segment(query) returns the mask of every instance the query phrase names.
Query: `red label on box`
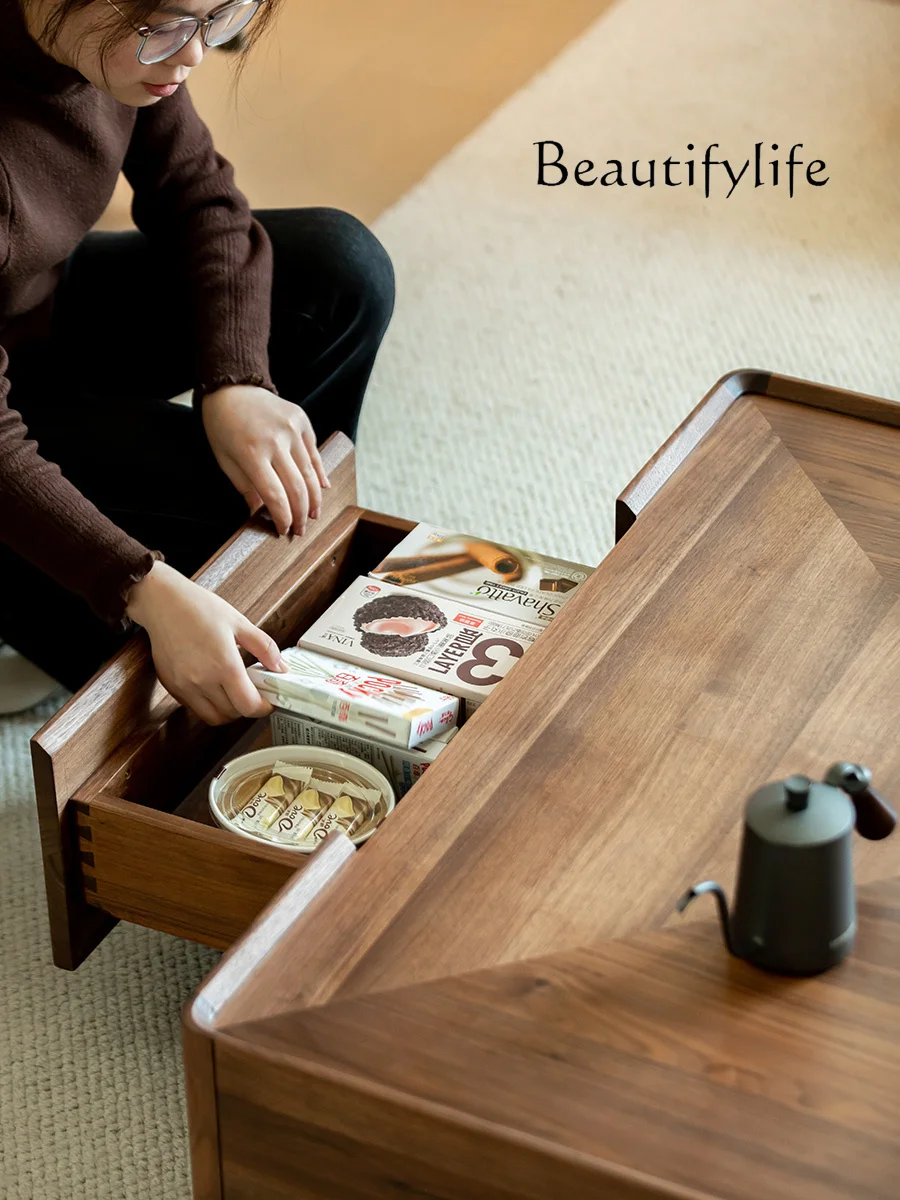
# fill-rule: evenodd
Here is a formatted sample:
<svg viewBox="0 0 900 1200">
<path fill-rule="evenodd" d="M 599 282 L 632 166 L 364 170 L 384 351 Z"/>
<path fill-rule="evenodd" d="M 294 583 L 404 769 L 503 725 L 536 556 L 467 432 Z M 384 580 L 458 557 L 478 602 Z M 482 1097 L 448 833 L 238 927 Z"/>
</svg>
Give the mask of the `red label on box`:
<svg viewBox="0 0 900 1200">
<path fill-rule="evenodd" d="M 473 628 L 477 628 L 483 623 L 483 619 L 466 614 L 460 613 L 455 616 L 454 621 L 457 623 Z"/>
</svg>

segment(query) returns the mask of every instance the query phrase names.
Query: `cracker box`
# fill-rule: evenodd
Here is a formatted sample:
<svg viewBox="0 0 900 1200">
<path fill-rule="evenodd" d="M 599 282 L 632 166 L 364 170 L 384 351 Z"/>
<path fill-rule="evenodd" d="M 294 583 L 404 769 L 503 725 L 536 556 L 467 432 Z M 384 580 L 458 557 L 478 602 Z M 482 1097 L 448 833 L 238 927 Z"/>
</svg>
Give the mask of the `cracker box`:
<svg viewBox="0 0 900 1200">
<path fill-rule="evenodd" d="M 590 567 L 439 529 L 427 524 L 420 524 L 370 573 L 373 578 L 398 586 L 408 587 L 437 599 L 470 604 L 494 614 L 545 625 L 551 621 L 592 571 Z"/>
<path fill-rule="evenodd" d="M 361 576 L 300 639 L 299 646 L 334 656 L 371 671 L 384 671 L 422 687 L 439 688 L 466 700 L 467 714 L 480 704 L 515 665 L 546 627 L 495 615 L 475 606 L 425 595 Z"/>
<path fill-rule="evenodd" d="M 414 747 L 457 723 L 459 702 L 455 696 L 373 669 L 365 664 L 356 668 L 345 661 L 306 649 L 288 648 L 281 652 L 291 670 L 287 673 L 269 671 L 257 662 L 247 672 L 259 690 L 275 707 L 336 725 L 346 730 L 406 748 Z"/>
<path fill-rule="evenodd" d="M 446 747 L 458 730 L 455 726 L 412 749 L 391 745 L 350 733 L 343 729 L 285 711 L 276 711 L 270 718 L 273 742 L 275 746 L 298 745 L 321 747 L 340 751 L 364 760 L 385 775 L 392 784 L 398 798 L 402 797 L 424 773 Z"/>
</svg>

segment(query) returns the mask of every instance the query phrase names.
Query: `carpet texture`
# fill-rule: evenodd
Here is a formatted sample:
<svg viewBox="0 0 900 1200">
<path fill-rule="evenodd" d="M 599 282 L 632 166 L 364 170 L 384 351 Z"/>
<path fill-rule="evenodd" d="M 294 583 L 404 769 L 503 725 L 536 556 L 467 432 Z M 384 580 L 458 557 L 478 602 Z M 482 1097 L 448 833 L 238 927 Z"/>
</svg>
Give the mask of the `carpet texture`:
<svg viewBox="0 0 900 1200">
<path fill-rule="evenodd" d="M 756 367 L 900 399 L 900 173 L 897 166 L 900 83 L 892 50 L 900 36 L 900 8 L 868 0 L 624 0 L 449 155 L 375 225 L 397 267 L 398 297 L 393 326 L 376 368 L 360 431 L 360 490 L 365 503 L 414 519 L 428 519 L 596 564 L 613 543 L 614 497 L 723 373 L 740 367 Z M 570 168 L 582 159 L 639 161 L 684 159 L 718 141 L 717 157 L 745 162 L 758 142 L 779 144 L 782 159 L 795 142 L 806 143 L 798 157 L 827 161 L 828 185 L 797 189 L 741 186 L 726 200 L 721 167 L 709 201 L 698 187 L 537 187 L 537 140 L 561 142 Z"/>
<path fill-rule="evenodd" d="M 33 712 L 0 721 L 0 1198 L 6 1200 L 187 1200 L 190 1194 L 186 1121 L 180 1062 L 180 1011 L 183 1003 L 219 957 L 212 951 L 151 931 L 121 923 L 76 973 L 63 972 L 52 965 L 28 740 L 67 696 L 62 692 Z"/>
<path fill-rule="evenodd" d="M 900 308 L 898 142 L 900 83 L 894 68 L 900 9 L 868 0 L 624 0 L 458 148 L 375 225 L 395 262 L 399 286 L 395 319 L 374 374 L 359 441 L 360 497 L 366 505 L 595 563 L 612 545 L 614 497 L 720 375 L 736 367 L 761 367 L 886 396 L 900 396 Z M 121 925 L 74 976 L 51 967 L 27 740 L 54 709 L 50 702 L 38 712 L 0 723 L 0 1195 L 5 1200 L 179 1200 L 190 1196 L 178 1029 L 181 1005 L 216 960 L 216 954 L 149 931 Z M 806 145 L 799 157 L 826 159 L 830 182 L 823 188 L 738 187 L 726 201 L 721 170 L 709 201 L 699 188 L 537 188 L 535 140 L 559 140 L 572 167 L 580 159 L 678 159 L 718 141 L 721 156 L 744 162 L 756 142 Z"/>
</svg>

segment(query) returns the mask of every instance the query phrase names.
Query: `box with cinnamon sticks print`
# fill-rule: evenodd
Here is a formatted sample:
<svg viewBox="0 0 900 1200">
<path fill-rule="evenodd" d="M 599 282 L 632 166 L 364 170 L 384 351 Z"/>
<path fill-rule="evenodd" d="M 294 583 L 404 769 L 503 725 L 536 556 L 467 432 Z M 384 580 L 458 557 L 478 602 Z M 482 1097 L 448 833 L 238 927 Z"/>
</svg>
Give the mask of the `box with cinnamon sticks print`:
<svg viewBox="0 0 900 1200">
<path fill-rule="evenodd" d="M 465 603 L 496 614 L 545 626 L 553 619 L 591 572 L 591 567 L 436 528 L 427 524 L 419 524 L 370 574 L 375 579 L 440 599 Z"/>
<path fill-rule="evenodd" d="M 466 716 L 491 693 L 547 626 L 504 614 L 498 615 L 470 604 L 444 599 L 362 576 L 303 634 L 298 643 L 303 648 L 340 658 L 361 668 L 389 674 L 422 687 L 437 688 L 464 699 Z"/>
</svg>

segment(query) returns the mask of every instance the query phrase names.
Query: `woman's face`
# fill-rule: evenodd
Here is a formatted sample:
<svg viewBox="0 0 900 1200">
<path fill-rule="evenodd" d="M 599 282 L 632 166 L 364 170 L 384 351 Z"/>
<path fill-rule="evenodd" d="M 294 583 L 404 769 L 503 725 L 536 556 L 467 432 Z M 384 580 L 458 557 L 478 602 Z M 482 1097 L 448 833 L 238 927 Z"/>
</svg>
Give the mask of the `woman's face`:
<svg viewBox="0 0 900 1200">
<path fill-rule="evenodd" d="M 95 0 L 92 4 L 74 13 L 65 24 L 55 45 L 43 48 L 59 61 L 77 70 L 92 84 L 124 104 L 134 107 L 149 106 L 174 93 L 202 61 L 207 49 L 199 33 L 175 55 L 148 67 L 137 60 L 140 34 L 128 29 L 128 4 L 116 1 L 126 16 L 122 16 L 104 0 Z M 158 9 L 145 23 L 151 27 L 186 16 L 205 17 L 223 4 L 223 0 L 160 0 Z M 48 10 L 54 8 L 54 0 L 46 0 L 36 7 L 28 23 L 32 35 L 38 37 Z M 100 51 L 111 31 L 123 30 L 124 35 L 103 58 Z"/>
</svg>

